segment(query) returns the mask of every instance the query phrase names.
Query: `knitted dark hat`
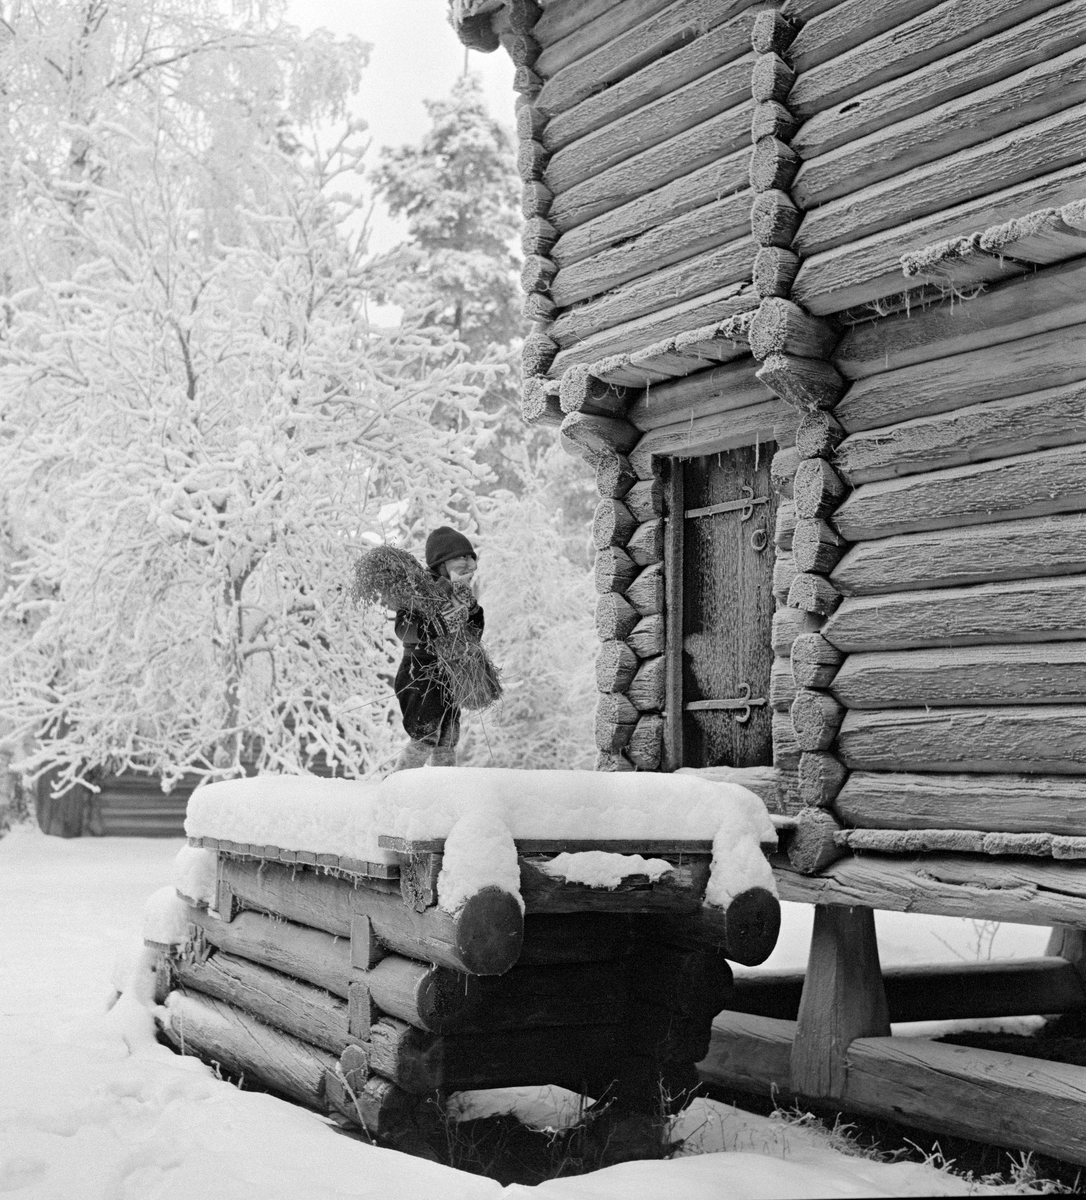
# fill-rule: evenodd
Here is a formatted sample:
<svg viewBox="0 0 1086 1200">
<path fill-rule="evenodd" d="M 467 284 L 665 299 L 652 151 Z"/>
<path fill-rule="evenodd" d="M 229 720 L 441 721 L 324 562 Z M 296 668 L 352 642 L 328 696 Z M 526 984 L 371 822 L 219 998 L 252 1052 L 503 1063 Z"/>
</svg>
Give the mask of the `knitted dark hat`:
<svg viewBox="0 0 1086 1200">
<path fill-rule="evenodd" d="M 432 531 L 428 536 L 425 547 L 425 554 L 427 566 L 432 569 L 451 559 L 464 556 L 477 557 L 475 550 L 466 536 L 448 526 L 442 526 Z"/>
</svg>

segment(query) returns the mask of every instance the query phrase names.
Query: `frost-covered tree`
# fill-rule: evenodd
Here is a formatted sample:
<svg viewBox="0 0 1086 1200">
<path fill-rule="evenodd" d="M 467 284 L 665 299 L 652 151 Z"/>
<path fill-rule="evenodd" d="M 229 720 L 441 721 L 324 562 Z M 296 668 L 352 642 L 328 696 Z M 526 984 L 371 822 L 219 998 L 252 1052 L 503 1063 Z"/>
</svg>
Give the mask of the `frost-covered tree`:
<svg viewBox="0 0 1086 1200">
<path fill-rule="evenodd" d="M 0 611 L 0 711 L 13 743 L 30 731 L 40 739 L 25 769 L 59 766 L 63 786 L 106 764 L 162 774 L 167 783 L 189 769 L 211 776 L 238 773 L 245 761 L 262 768 L 298 768 L 322 755 L 348 774 L 366 772 L 390 754 L 395 740 L 388 688 L 394 653 L 387 631 L 367 628 L 347 606 L 344 587 L 360 537 L 371 531 L 398 533 L 465 505 L 483 470 L 473 462 L 478 392 L 453 331 L 409 304 L 397 330 L 379 331 L 366 319 L 366 297 L 388 287 L 365 259 L 356 189 L 335 195 L 336 182 L 360 172 L 361 129 L 348 125 L 329 147 L 314 132 L 339 118 L 363 63 L 362 46 L 300 37 L 263 5 L 230 19 L 205 0 L 162 0 L 157 4 L 88 2 L 12 8 L 0 57 L 4 194 L 3 323 L 0 327 L 0 487 L 11 549 Z"/>
</svg>

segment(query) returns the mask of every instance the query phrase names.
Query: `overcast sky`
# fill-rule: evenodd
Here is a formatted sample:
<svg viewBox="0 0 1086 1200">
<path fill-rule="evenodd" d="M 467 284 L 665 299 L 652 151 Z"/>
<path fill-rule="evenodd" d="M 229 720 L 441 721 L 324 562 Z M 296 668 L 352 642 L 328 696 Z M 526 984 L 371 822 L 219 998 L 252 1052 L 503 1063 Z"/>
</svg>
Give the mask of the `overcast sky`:
<svg viewBox="0 0 1086 1200">
<path fill-rule="evenodd" d="M 353 33 L 374 46 L 357 103 L 357 113 L 368 122 L 375 152 L 379 147 L 418 141 L 429 126 L 423 100 L 444 97 L 463 69 L 465 52 L 448 23 L 445 0 L 290 0 L 289 18 L 306 32 L 323 26 L 338 34 Z M 502 49 L 490 54 L 468 52 L 468 68 L 482 75 L 491 112 L 508 126 L 514 125 L 513 66 Z M 374 250 L 384 250 L 401 235 L 393 222 L 375 213 L 370 246 Z"/>
</svg>

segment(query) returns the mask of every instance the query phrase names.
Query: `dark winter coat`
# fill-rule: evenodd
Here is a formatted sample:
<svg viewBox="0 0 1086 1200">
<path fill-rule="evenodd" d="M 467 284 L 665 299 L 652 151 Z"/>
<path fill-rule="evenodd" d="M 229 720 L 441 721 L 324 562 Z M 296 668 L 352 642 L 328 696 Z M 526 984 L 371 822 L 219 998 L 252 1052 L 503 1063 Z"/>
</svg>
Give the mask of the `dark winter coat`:
<svg viewBox="0 0 1086 1200">
<path fill-rule="evenodd" d="M 460 709 L 453 701 L 448 689 L 447 677 L 438 663 L 432 647 L 432 639 L 444 632 L 440 617 L 428 622 L 405 609 L 396 613 L 395 632 L 404 644 L 404 654 L 394 681 L 394 689 L 401 708 L 404 729 L 411 739 L 455 746 L 459 730 Z M 467 626 L 481 637 L 484 626 L 483 608 L 473 601 L 467 616 Z"/>
</svg>

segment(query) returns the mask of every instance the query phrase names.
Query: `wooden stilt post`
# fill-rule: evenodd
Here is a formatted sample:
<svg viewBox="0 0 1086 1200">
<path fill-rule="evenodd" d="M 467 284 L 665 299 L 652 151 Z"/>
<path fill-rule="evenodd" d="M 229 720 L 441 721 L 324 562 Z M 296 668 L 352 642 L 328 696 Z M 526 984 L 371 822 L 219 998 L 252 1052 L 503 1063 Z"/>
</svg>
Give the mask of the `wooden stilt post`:
<svg viewBox="0 0 1086 1200">
<path fill-rule="evenodd" d="M 791 1057 L 791 1082 L 794 1092 L 811 1097 L 839 1098 L 844 1095 L 846 1071 L 845 1060 L 849 1044 L 856 1038 L 889 1036 L 890 1029 L 887 1005 L 879 962 L 873 910 L 867 907 L 815 906 L 811 947 Z"/>
</svg>

